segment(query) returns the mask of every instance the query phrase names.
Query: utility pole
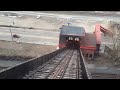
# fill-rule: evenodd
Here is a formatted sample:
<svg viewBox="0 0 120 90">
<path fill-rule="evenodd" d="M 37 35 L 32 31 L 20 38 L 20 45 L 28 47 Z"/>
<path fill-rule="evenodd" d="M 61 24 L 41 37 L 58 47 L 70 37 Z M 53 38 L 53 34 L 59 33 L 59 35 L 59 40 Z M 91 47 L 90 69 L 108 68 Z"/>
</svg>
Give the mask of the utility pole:
<svg viewBox="0 0 120 90">
<path fill-rule="evenodd" d="M 71 23 L 68 23 L 68 27 L 70 24 Z"/>
<path fill-rule="evenodd" d="M 14 24 L 15 24 L 13 20 L 13 26 L 15 31 L 15 27 Z"/>
<path fill-rule="evenodd" d="M 10 27 L 11 27 L 11 24 L 9 28 L 10 28 L 10 31 L 12 40 L 13 42 L 13 37 L 11 29 Z"/>
</svg>

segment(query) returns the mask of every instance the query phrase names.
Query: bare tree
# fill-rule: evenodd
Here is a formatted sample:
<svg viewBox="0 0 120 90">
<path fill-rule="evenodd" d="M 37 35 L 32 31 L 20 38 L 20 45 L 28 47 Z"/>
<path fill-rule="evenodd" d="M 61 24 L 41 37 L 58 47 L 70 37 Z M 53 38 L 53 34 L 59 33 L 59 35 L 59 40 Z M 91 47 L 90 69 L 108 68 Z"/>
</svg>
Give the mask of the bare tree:
<svg viewBox="0 0 120 90">
<path fill-rule="evenodd" d="M 113 51 L 112 53 L 111 51 L 111 59 L 115 61 L 116 62 L 120 62 L 120 24 L 117 22 L 113 22 L 115 21 L 111 22 L 110 22 L 108 26 L 109 26 L 109 30 L 111 30 L 114 34 L 112 38 L 113 44 L 113 49 L 112 47 Z"/>
</svg>

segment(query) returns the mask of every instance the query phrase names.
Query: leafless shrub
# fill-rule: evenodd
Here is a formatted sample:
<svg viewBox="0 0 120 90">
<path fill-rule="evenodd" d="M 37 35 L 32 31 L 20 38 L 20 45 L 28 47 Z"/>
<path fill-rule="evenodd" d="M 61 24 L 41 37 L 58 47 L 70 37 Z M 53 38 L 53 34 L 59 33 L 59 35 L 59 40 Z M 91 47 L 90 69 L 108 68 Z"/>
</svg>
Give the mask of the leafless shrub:
<svg viewBox="0 0 120 90">
<path fill-rule="evenodd" d="M 112 38 L 113 44 L 113 51 L 111 55 L 111 59 L 115 61 L 116 62 L 120 62 L 120 23 L 118 22 L 110 21 L 109 26 L 109 31 L 110 29 L 113 33 L 114 31 L 114 34 Z"/>
</svg>

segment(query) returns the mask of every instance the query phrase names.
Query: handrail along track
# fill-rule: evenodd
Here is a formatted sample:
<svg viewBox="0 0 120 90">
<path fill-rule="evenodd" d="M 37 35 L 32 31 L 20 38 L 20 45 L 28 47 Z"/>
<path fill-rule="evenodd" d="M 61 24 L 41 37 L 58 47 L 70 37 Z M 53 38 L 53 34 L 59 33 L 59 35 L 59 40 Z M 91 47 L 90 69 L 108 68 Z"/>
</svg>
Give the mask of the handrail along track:
<svg viewBox="0 0 120 90">
<path fill-rule="evenodd" d="M 82 74 L 83 77 L 81 78 L 88 79 L 92 79 L 91 73 L 89 72 L 84 58 L 81 50 L 79 50 L 80 52 L 80 59 L 82 70 L 82 72 L 83 76 Z"/>
</svg>

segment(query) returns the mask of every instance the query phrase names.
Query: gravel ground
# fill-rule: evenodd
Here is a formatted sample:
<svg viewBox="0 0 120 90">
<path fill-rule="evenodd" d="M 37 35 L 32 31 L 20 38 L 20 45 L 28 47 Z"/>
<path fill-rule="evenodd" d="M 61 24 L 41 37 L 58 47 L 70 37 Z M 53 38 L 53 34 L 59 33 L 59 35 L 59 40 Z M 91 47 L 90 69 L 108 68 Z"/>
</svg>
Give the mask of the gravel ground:
<svg viewBox="0 0 120 90">
<path fill-rule="evenodd" d="M 46 45 L 34 44 L 20 43 L 5 41 L 0 41 L 0 56 L 17 56 L 30 57 L 34 57 L 43 55 L 51 52 L 56 50 L 56 46 Z"/>
</svg>

